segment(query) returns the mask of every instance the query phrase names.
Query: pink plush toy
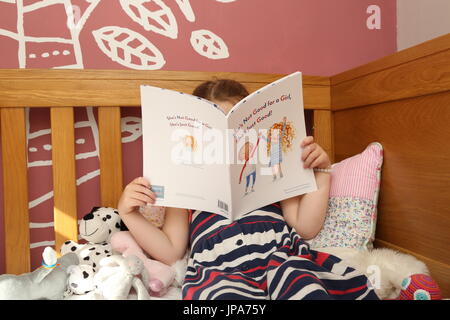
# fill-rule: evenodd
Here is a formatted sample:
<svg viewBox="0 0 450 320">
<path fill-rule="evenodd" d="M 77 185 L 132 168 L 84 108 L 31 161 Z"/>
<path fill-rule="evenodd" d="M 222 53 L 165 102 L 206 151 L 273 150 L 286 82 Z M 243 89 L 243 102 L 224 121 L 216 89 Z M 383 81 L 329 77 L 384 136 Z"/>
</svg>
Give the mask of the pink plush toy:
<svg viewBox="0 0 450 320">
<path fill-rule="evenodd" d="M 132 255 L 136 256 L 142 260 L 149 276 L 149 287 L 151 291 L 151 295 L 158 296 L 165 294 L 166 290 L 174 281 L 176 273 L 175 269 L 158 261 L 148 258 L 136 242 L 130 232 L 126 231 L 121 231 L 113 234 L 110 241 L 113 250 L 120 253 L 125 257 Z"/>
</svg>

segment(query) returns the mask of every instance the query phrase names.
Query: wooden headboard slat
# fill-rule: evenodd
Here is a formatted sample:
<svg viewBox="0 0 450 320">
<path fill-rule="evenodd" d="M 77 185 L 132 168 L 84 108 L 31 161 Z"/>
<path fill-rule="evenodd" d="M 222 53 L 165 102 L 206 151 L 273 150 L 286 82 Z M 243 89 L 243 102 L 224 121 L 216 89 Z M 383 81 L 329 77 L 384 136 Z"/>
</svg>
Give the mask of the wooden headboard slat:
<svg viewBox="0 0 450 320">
<path fill-rule="evenodd" d="M 372 73 L 365 76 L 341 83 L 332 86 L 332 110 L 336 111 L 349 108 L 362 106 L 431 94 L 442 92 L 450 90 L 450 47 L 446 50 L 387 69 Z"/>
<path fill-rule="evenodd" d="M 313 128 L 320 128 L 320 130 L 314 130 L 314 137 L 316 142 L 326 151 L 329 156 L 331 161 L 334 162 L 335 155 L 334 155 L 333 132 L 333 116 L 331 111 L 327 110 L 315 110 L 313 116 L 314 125 Z"/>
<path fill-rule="evenodd" d="M 28 191 L 27 168 L 27 150 L 25 118 L 25 108 L 11 108 L 5 109 L 1 108 L 1 128 L 2 150 L 2 166 L 8 170 L 3 170 L 3 196 L 5 233 L 5 247 L 6 273 L 18 274 L 30 271 L 30 241 L 28 207 Z"/>
<path fill-rule="evenodd" d="M 74 135 L 74 109 L 71 107 L 63 108 L 51 108 L 50 112 L 51 116 L 52 161 L 53 177 L 54 220 L 55 242 L 55 249 L 58 251 L 63 243 L 68 240 L 78 241 L 77 205 L 76 186 L 75 142 Z"/>
<path fill-rule="evenodd" d="M 123 189 L 122 156 L 121 122 L 120 107 L 98 107 L 100 155 L 100 183 L 101 205 L 104 206 L 116 208 Z"/>
<path fill-rule="evenodd" d="M 450 241 L 449 193 L 450 187 L 450 150 L 448 146 L 450 139 L 449 125 L 450 121 L 450 90 L 449 92 L 342 111 L 335 113 L 335 148 L 337 162 L 362 151 L 370 142 L 377 141 L 383 145 L 385 157 L 382 171 L 380 200 L 378 206 L 377 238 L 404 248 L 414 248 L 412 251 L 450 265 L 450 257 L 447 245 Z"/>
<path fill-rule="evenodd" d="M 447 51 L 450 47 L 450 33 L 447 34 L 395 53 L 357 67 L 332 76 L 330 80 L 332 86 L 335 86 L 343 82 L 353 80 L 374 73 L 393 68 L 402 64 L 409 63 L 415 60 L 444 51 Z"/>
</svg>

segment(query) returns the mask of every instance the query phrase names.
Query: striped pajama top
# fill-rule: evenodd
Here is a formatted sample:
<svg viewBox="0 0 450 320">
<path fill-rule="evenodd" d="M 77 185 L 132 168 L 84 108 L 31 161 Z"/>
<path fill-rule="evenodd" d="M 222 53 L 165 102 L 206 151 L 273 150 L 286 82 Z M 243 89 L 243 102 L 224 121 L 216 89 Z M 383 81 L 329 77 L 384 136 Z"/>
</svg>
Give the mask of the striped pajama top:
<svg viewBox="0 0 450 320">
<path fill-rule="evenodd" d="M 279 202 L 253 211 L 230 223 L 229 219 L 214 213 L 200 211 L 190 212 L 190 243 L 191 251 L 185 279 L 182 288 L 183 299 L 329 299 L 378 299 L 367 277 L 345 264 L 337 257 L 310 249 L 308 244 L 284 221 Z"/>
</svg>

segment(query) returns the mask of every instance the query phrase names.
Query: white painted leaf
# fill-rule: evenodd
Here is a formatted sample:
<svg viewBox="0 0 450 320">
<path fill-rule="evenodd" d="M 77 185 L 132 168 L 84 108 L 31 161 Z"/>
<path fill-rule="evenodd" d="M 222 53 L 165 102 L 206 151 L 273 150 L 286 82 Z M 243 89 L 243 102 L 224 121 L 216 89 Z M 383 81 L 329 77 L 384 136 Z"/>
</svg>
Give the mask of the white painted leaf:
<svg viewBox="0 0 450 320">
<path fill-rule="evenodd" d="M 216 0 L 217 2 L 228 3 L 236 1 L 237 0 Z"/>
<path fill-rule="evenodd" d="M 129 29 L 115 26 L 107 26 L 92 32 L 93 35 L 97 44 L 102 51 L 104 53 L 114 61 L 129 68 L 141 70 L 156 70 L 161 68 L 165 63 L 162 53 L 146 38 L 140 34 Z M 131 46 L 132 42 L 138 45 Z M 139 61 L 139 63 L 133 62 L 133 57 L 135 61 Z M 119 54 L 123 52 L 122 56 Z"/>
<path fill-rule="evenodd" d="M 169 7 L 161 0 L 120 0 L 120 3 L 123 9 L 132 20 L 138 23 L 146 30 L 155 32 L 173 39 L 176 39 L 178 35 L 178 26 L 174 15 Z M 159 8 L 153 11 L 149 9 L 150 6 Z"/>
<path fill-rule="evenodd" d="M 208 30 L 199 30 L 192 32 L 190 41 L 192 46 L 197 53 L 210 59 L 224 59 L 229 57 L 229 53 L 228 48 L 224 41 L 218 36 L 212 32 Z"/>
<path fill-rule="evenodd" d="M 189 0 L 176 0 L 177 3 L 180 9 L 188 21 L 193 22 L 195 22 L 196 18 Z"/>
</svg>

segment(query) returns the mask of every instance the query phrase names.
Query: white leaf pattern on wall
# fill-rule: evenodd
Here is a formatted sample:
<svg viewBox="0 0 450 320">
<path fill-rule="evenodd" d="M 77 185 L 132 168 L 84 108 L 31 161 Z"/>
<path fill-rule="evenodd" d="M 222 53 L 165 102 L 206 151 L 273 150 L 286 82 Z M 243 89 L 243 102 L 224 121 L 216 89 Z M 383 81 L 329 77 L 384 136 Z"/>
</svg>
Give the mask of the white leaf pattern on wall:
<svg viewBox="0 0 450 320">
<path fill-rule="evenodd" d="M 228 3 L 236 1 L 237 0 L 216 0 L 217 2 Z"/>
<path fill-rule="evenodd" d="M 176 0 L 177 3 L 180 9 L 188 21 L 193 22 L 195 22 L 196 18 L 189 0 Z"/>
<path fill-rule="evenodd" d="M 224 41 L 218 36 L 212 32 L 208 30 L 199 30 L 192 32 L 190 41 L 192 46 L 196 52 L 205 57 L 216 60 L 219 59 L 224 59 L 229 57 L 229 53 L 228 48 Z"/>
<path fill-rule="evenodd" d="M 129 29 L 113 26 L 107 26 L 92 32 L 93 35 L 97 44 L 102 51 L 104 53 L 114 61 L 129 68 L 141 70 L 156 70 L 161 68 L 165 63 L 163 55 L 150 41 L 140 34 Z M 136 43 L 132 47 L 131 43 Z"/>
<path fill-rule="evenodd" d="M 170 38 L 176 39 L 178 35 L 178 27 L 177 22 L 170 8 L 161 0 L 120 0 L 120 3 L 123 9 L 132 20 L 138 23 L 147 31 L 152 31 Z M 159 8 L 153 11 L 148 8 L 151 5 Z"/>
</svg>

